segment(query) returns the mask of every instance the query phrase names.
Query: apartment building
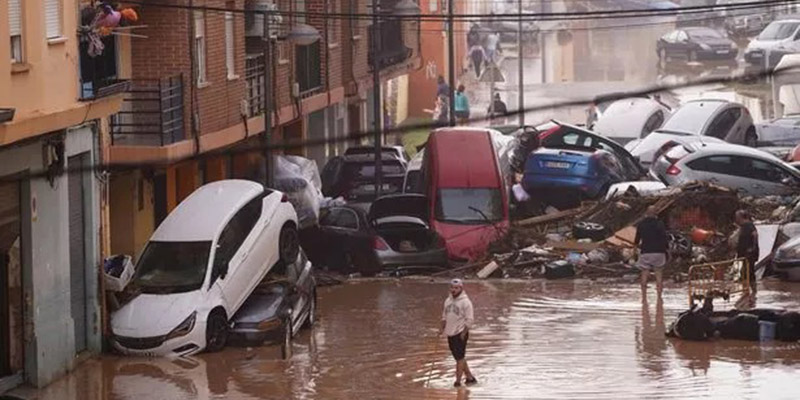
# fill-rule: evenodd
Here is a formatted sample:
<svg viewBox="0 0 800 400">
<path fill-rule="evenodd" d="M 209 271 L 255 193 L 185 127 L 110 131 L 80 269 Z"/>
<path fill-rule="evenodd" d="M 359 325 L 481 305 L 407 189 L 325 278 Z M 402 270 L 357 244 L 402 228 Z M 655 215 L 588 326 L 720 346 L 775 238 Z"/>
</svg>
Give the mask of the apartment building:
<svg viewBox="0 0 800 400">
<path fill-rule="evenodd" d="M 82 359 L 102 350 L 102 282 L 98 281 L 101 261 L 109 248 L 103 236 L 106 228 L 105 176 L 93 166 L 104 162 L 109 116 L 121 109 L 121 93 L 128 83 L 109 73 L 101 77 L 98 73 L 108 63 L 124 65 L 128 59 L 122 43 L 102 56 L 89 57 L 87 44 L 78 33 L 83 16 L 95 15 L 89 2 L 74 0 L 49 0 L 41 1 L 1 0 L 0 5 L 0 57 L 10 61 L 0 62 L 0 392 L 23 383 L 42 387 L 69 371 Z M 118 41 L 113 37 L 101 39 L 114 48 Z"/>
</svg>

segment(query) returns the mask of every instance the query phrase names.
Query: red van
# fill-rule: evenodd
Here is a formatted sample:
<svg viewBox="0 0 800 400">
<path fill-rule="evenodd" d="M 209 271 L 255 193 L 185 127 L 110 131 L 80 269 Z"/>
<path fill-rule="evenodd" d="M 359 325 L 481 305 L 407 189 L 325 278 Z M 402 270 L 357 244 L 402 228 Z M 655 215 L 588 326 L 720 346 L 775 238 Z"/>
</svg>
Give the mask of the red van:
<svg viewBox="0 0 800 400">
<path fill-rule="evenodd" d="M 508 192 L 489 130 L 477 128 L 458 127 L 437 129 L 431 133 L 425 148 L 423 163 L 424 186 L 430 206 L 431 226 L 445 241 L 450 259 L 454 261 L 472 261 L 484 255 L 489 244 L 503 236 L 509 228 L 509 213 Z"/>
</svg>

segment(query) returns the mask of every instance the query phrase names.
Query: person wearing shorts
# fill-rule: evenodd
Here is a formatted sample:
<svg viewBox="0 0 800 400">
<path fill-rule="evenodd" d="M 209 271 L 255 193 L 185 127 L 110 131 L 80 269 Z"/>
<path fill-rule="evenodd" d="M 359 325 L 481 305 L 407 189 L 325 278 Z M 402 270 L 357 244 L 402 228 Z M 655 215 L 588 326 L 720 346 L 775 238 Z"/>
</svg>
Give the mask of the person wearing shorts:
<svg viewBox="0 0 800 400">
<path fill-rule="evenodd" d="M 465 356 L 469 335 L 469 331 L 474 321 L 474 316 L 472 303 L 463 288 L 463 282 L 459 279 L 453 279 L 450 284 L 450 294 L 445 301 L 442 315 L 441 326 L 439 331 L 439 335 L 446 335 L 450 350 L 456 362 L 456 380 L 454 384 L 455 388 L 461 386 L 461 379 L 465 374 L 466 378 L 465 383 L 469 385 L 477 383 L 476 379 L 469 369 Z"/>
<path fill-rule="evenodd" d="M 639 256 L 637 265 L 641 270 L 641 279 L 642 295 L 646 297 L 647 284 L 650 274 L 653 273 L 656 279 L 656 288 L 658 296 L 661 297 L 663 286 L 663 269 L 667 263 L 668 255 L 668 237 L 665 225 L 662 221 L 658 219 L 657 212 L 652 206 L 647 211 L 644 219 L 638 223 L 635 239 L 635 243 L 638 247 L 639 251 Z"/>
</svg>

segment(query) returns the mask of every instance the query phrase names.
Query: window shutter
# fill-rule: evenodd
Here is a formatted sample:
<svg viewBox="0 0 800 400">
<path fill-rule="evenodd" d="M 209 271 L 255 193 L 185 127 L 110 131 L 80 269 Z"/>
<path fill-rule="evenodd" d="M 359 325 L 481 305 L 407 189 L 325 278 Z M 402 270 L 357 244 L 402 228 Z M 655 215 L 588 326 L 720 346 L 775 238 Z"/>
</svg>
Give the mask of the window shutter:
<svg viewBox="0 0 800 400">
<path fill-rule="evenodd" d="M 226 65 L 228 76 L 229 77 L 235 76 L 235 64 L 234 60 L 235 56 L 235 51 L 234 44 L 235 46 L 234 35 L 235 35 L 234 18 L 233 13 L 229 12 L 226 12 L 225 17 L 225 33 L 226 55 Z"/>
<path fill-rule="evenodd" d="M 54 38 L 62 36 L 61 0 L 45 0 L 45 17 L 46 35 L 48 39 Z"/>
<path fill-rule="evenodd" d="M 22 35 L 21 6 L 21 0 L 8 0 L 9 14 L 9 30 L 10 36 Z"/>
</svg>

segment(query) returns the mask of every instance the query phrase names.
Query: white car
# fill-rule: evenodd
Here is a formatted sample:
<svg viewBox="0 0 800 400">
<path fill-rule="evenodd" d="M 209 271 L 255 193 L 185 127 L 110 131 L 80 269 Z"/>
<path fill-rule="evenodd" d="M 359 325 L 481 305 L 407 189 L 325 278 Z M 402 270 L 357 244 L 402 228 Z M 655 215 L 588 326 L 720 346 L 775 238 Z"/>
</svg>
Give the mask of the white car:
<svg viewBox="0 0 800 400">
<path fill-rule="evenodd" d="M 792 147 L 800 144 L 800 114 L 792 114 L 756 124 L 756 128 L 758 133 L 759 145 L 770 146 L 787 146 Z"/>
<path fill-rule="evenodd" d="M 772 67 L 779 61 L 781 55 L 800 51 L 800 19 L 780 19 L 772 22 L 755 38 L 750 42 L 745 51 L 744 56 L 745 61 L 750 64 L 756 66 L 764 66 L 765 62 L 765 58 L 769 55 L 769 66 Z"/>
<path fill-rule="evenodd" d="M 153 356 L 183 356 L 203 351 L 218 351 L 225 345 L 230 320 L 274 264 L 279 262 L 290 263 L 296 260 L 299 250 L 296 212 L 283 193 L 267 189 L 255 182 L 240 180 L 223 180 L 200 187 L 176 207 L 155 231 L 139 258 L 130 288 L 137 296 L 111 315 L 113 347 L 124 354 Z"/>
<path fill-rule="evenodd" d="M 706 142 L 725 142 L 740 144 L 744 144 L 754 147 L 758 139 L 749 110 L 740 104 L 718 99 L 689 101 L 676 110 L 663 126 L 643 139 L 629 142 L 625 147 L 631 154 L 638 158 L 644 166 L 648 166 L 653 162 L 657 152 L 671 141 L 683 144 L 694 141 L 700 136 Z"/>
<path fill-rule="evenodd" d="M 409 162 L 405 175 L 403 187 L 403 193 L 421 193 L 422 189 L 421 185 L 422 183 L 422 163 L 424 155 L 424 149 L 421 149 Z"/>
<path fill-rule="evenodd" d="M 670 114 L 670 110 L 656 100 L 645 98 L 629 98 L 613 102 L 603 111 L 590 129 L 623 145 L 633 140 L 644 138 L 656 129 L 660 128 Z"/>
<path fill-rule="evenodd" d="M 694 181 L 706 182 L 729 188 L 750 196 L 781 195 L 795 195 L 800 193 L 800 172 L 781 160 L 762 151 L 744 146 L 728 144 L 712 144 L 695 143 L 674 147 L 658 159 L 653 165 L 650 171 L 651 175 L 669 186 L 675 186 Z"/>
</svg>

